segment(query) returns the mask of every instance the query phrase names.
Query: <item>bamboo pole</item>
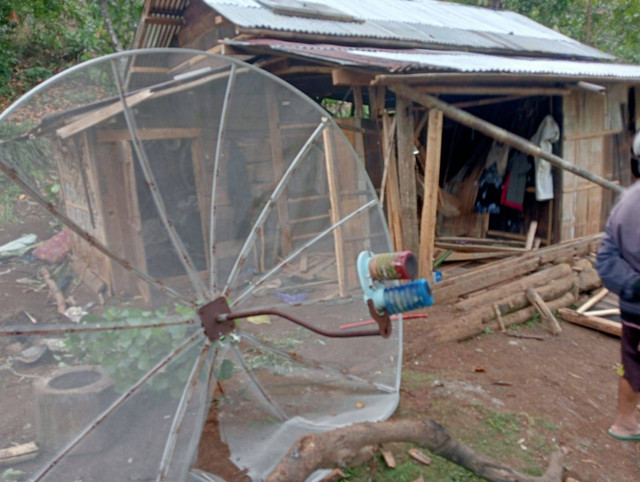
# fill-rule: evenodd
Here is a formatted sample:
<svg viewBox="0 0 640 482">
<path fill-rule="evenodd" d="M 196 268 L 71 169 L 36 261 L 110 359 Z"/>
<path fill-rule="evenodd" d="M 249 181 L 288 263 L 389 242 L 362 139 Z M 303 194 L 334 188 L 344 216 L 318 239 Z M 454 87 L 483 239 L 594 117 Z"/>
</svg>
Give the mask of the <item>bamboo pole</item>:
<svg viewBox="0 0 640 482">
<path fill-rule="evenodd" d="M 623 187 L 577 166 L 554 154 L 545 152 L 538 146 L 525 139 L 491 123 L 477 117 L 463 110 L 457 108 L 432 96 L 420 92 L 412 88 L 402 85 L 393 85 L 389 87 L 396 94 L 410 99 L 428 108 L 441 110 L 445 115 L 453 120 L 478 131 L 498 141 L 534 157 L 543 159 L 558 167 L 620 194 L 624 191 Z"/>
</svg>

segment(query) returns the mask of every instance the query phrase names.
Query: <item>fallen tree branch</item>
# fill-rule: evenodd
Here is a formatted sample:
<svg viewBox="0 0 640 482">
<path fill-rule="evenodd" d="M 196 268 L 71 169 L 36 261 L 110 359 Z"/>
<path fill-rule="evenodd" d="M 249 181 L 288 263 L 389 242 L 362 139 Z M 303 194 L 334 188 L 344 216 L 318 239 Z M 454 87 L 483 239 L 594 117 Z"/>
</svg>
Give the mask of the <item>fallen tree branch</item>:
<svg viewBox="0 0 640 482">
<path fill-rule="evenodd" d="M 371 452 L 369 447 L 384 443 L 397 442 L 414 443 L 490 481 L 511 482 L 561 482 L 563 473 L 562 452 L 553 453 L 548 467 L 543 477 L 536 477 L 520 473 L 480 454 L 452 438 L 443 426 L 429 419 L 395 419 L 382 422 L 361 423 L 323 433 L 303 436 L 293 445 L 287 454 L 268 478 L 266 482 L 275 482 L 297 480 L 304 480 L 316 470 L 357 465 L 362 462 L 363 452 Z"/>
</svg>

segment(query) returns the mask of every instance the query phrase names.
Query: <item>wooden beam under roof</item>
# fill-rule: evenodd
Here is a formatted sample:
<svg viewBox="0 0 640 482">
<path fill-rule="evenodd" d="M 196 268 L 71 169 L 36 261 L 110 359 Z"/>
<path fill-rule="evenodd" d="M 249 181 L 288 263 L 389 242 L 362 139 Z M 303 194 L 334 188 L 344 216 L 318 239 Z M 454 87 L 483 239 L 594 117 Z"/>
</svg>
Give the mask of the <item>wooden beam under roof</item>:
<svg viewBox="0 0 640 482">
<path fill-rule="evenodd" d="M 331 70 L 333 84 L 337 86 L 369 86 L 374 78 L 374 74 L 355 70 L 339 68 Z"/>
<path fill-rule="evenodd" d="M 434 94 L 448 94 L 485 95 L 516 95 L 539 96 L 562 96 L 567 95 L 572 91 L 566 88 L 535 86 L 514 86 L 504 85 L 500 86 L 470 85 L 447 85 L 439 84 L 435 85 L 427 84 L 414 87 L 417 91 Z"/>
<path fill-rule="evenodd" d="M 603 78 L 584 76 L 529 73 L 489 73 L 445 72 L 441 73 L 423 72 L 410 74 L 377 74 L 372 82 L 373 85 L 412 84 L 424 84 L 433 83 L 446 84 L 493 83 L 501 85 L 511 83 L 534 82 L 538 84 L 547 83 L 551 84 L 564 83 L 572 83 L 578 88 L 578 81 L 596 80 L 603 83 Z M 628 83 L 635 84 L 638 80 L 616 78 L 615 83 Z"/>
</svg>

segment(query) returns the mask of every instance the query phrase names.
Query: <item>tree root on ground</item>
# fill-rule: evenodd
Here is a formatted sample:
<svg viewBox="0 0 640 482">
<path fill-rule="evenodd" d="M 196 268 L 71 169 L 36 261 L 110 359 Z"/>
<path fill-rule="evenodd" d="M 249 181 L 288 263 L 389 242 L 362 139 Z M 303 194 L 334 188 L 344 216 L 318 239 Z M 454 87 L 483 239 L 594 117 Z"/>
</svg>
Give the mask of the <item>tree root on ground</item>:
<svg viewBox="0 0 640 482">
<path fill-rule="evenodd" d="M 490 481 L 511 482 L 561 482 L 563 474 L 563 454 L 557 451 L 551 455 L 549 465 L 544 475 L 537 477 L 520 473 L 482 455 L 452 438 L 443 426 L 429 419 L 395 419 L 381 422 L 360 423 L 324 433 L 302 436 L 292 447 L 280 463 L 267 479 L 268 482 L 304 480 L 316 470 L 359 465 L 371 459 L 377 446 L 384 443 L 399 442 L 414 443 Z"/>
</svg>

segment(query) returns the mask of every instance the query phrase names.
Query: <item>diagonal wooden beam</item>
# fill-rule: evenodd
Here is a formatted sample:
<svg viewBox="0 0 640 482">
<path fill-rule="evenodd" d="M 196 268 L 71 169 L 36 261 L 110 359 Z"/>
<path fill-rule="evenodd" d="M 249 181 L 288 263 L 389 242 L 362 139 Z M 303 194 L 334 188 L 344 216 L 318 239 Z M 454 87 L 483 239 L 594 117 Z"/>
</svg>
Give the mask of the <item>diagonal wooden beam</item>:
<svg viewBox="0 0 640 482">
<path fill-rule="evenodd" d="M 440 109 L 444 115 L 459 123 L 472 128 L 496 140 L 527 154 L 543 159 L 558 167 L 613 191 L 621 194 L 625 188 L 613 182 L 579 167 L 556 155 L 543 151 L 540 147 L 521 137 L 506 130 L 436 98 L 403 85 L 395 85 L 388 87 L 396 94 L 410 99 L 430 109 Z"/>
</svg>

